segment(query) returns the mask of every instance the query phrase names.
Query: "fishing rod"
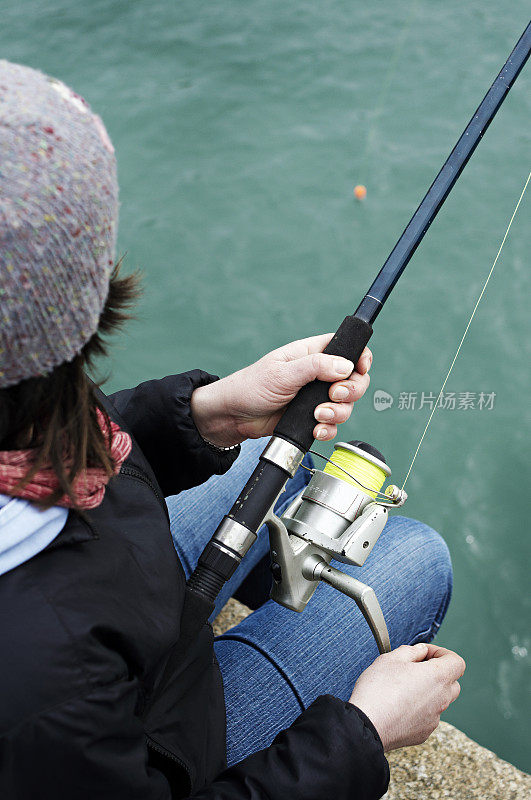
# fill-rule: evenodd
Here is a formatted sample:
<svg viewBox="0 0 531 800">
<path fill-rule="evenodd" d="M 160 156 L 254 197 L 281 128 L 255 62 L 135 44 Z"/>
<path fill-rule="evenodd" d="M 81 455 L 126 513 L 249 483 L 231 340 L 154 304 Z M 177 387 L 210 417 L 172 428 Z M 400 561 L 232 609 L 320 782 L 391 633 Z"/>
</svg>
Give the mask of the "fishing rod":
<svg viewBox="0 0 531 800">
<path fill-rule="evenodd" d="M 250 478 L 203 552 L 187 586 L 187 596 L 204 600 L 211 613 L 218 595 L 256 539 L 262 524 L 267 524 L 270 536 L 273 581 L 272 598 L 291 609 L 302 611 L 321 580 L 354 599 L 367 620 L 381 652 L 390 650 L 389 637 L 382 612 L 372 589 L 330 565 L 332 558 L 347 563 L 362 566 L 386 523 L 389 508 L 398 507 L 408 498 L 404 490 L 392 485 L 382 492 L 383 484 L 391 472 L 382 454 L 361 440 L 338 444 L 324 471 L 315 470 L 306 489 L 298 495 L 280 519 L 272 512 L 277 499 L 313 444 L 314 412 L 316 406 L 328 400 L 329 384 L 317 380 L 302 388 L 287 407 Z M 531 22 L 519 40 L 447 159 L 355 312 L 345 318 L 324 352 L 349 359 L 356 364 L 373 332 L 372 326 L 401 275 L 456 182 L 528 59 L 531 49 Z"/>
</svg>

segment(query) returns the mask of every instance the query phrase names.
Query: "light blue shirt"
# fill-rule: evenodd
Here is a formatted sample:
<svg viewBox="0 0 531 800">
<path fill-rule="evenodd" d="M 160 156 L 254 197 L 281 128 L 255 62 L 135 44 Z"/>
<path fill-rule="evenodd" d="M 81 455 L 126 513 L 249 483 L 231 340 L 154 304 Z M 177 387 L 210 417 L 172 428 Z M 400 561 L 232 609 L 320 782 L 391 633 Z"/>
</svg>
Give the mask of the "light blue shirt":
<svg viewBox="0 0 531 800">
<path fill-rule="evenodd" d="M 43 511 L 29 501 L 0 494 L 0 576 L 28 560 L 48 546 L 64 528 L 68 514 L 68 509 L 56 506 Z"/>
</svg>

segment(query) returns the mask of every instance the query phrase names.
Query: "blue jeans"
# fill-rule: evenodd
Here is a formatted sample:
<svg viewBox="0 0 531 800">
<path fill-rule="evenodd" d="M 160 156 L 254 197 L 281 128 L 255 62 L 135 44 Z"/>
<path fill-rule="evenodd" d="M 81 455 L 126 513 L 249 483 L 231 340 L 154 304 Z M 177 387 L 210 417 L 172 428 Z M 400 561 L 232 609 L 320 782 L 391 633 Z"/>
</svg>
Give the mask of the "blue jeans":
<svg viewBox="0 0 531 800">
<path fill-rule="evenodd" d="M 278 732 L 289 725 L 318 696 L 327 692 L 348 701 L 356 679 L 378 654 L 372 634 L 354 602 L 327 585 L 320 584 L 302 615 L 266 599 L 265 568 L 269 546 L 267 534 L 264 529 L 219 597 L 215 614 L 238 591 L 245 591 L 244 600 L 258 608 L 237 626 L 215 640 L 215 650 L 223 678 L 227 713 L 227 745 L 229 765 L 270 744 Z M 388 522 L 364 567 L 337 566 L 374 588 L 386 619 L 393 649 L 400 645 L 432 640 L 447 610 L 452 588 L 452 570 L 448 549 L 439 535 L 424 523 L 394 515 Z M 214 476 L 202 485 L 167 499 L 175 547 L 188 578 L 205 545 L 251 473 L 265 444 L 265 440 L 245 441 L 238 459 L 225 476 Z M 309 480 L 310 473 L 300 468 L 277 503 L 277 511 L 282 511 Z"/>
</svg>

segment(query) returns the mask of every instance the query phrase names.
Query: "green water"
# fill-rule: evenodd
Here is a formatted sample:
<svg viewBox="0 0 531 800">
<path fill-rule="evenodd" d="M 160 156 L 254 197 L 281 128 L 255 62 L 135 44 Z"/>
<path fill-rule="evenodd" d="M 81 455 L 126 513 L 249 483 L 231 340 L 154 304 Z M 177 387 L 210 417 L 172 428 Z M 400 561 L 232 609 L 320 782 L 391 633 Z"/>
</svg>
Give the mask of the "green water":
<svg viewBox="0 0 531 800">
<path fill-rule="evenodd" d="M 120 246 L 130 267 L 142 266 L 147 279 L 139 319 L 115 347 L 110 388 L 198 366 L 224 375 L 286 341 L 333 328 L 354 308 L 527 22 L 528 3 L 516 0 L 503 7 L 493 0 L 352 3 L 345 0 L 226 0 L 203 3 L 193 0 L 92 0 L 2 0 L 0 7 L 0 56 L 44 69 L 76 87 L 102 115 L 116 144 L 121 182 Z M 444 718 L 522 768 L 531 770 L 528 744 L 530 633 L 528 518 L 529 456 L 529 196 L 521 206 L 494 276 L 447 389 L 459 393 L 496 392 L 494 409 L 444 410 L 437 414 L 410 480 L 407 513 L 427 521 L 446 537 L 454 561 L 456 591 L 439 641 L 463 654 L 468 664 L 461 697 Z M 481 285 L 491 265 L 530 166 L 530 67 L 518 81 L 376 325 L 371 391 L 358 406 L 342 438 L 365 438 L 385 452 L 397 481 L 403 478 L 429 410 L 417 408 L 422 391 L 437 393 Z M 372 408 L 375 388 L 394 395 L 394 407 L 379 413 Z M 399 408 L 399 393 L 418 393 L 416 410 Z M 369 193 L 364 204 L 352 200 L 354 184 L 365 183 Z"/>
</svg>

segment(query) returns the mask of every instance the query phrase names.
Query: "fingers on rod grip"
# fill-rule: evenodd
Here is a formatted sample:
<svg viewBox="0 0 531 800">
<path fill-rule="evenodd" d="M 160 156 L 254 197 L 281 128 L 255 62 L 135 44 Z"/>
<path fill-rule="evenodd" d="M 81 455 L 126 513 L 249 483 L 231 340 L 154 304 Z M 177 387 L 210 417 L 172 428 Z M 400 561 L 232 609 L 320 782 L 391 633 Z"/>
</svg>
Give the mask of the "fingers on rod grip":
<svg viewBox="0 0 531 800">
<path fill-rule="evenodd" d="M 313 432 L 316 422 L 314 416 L 314 411 L 316 406 L 328 400 L 328 393 L 330 384 L 320 381 L 314 381 L 302 388 L 286 409 L 275 429 L 275 434 L 292 442 L 302 449 L 306 451 L 311 447 L 314 440 Z M 324 351 L 328 354 L 341 356 L 351 360 L 355 365 L 372 335 L 372 328 L 370 324 L 353 316 L 347 316 Z"/>
</svg>

